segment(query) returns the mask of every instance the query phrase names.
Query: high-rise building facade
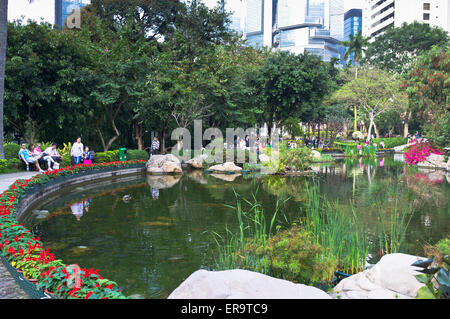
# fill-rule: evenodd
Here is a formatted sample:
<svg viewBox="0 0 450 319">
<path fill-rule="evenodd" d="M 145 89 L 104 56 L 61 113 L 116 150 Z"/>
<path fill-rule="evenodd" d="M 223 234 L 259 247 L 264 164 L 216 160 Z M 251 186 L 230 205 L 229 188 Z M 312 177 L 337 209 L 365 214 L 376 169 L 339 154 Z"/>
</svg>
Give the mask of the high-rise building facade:
<svg viewBox="0 0 450 319">
<path fill-rule="evenodd" d="M 363 35 L 369 37 L 374 38 L 383 33 L 388 27 L 400 27 L 404 22 L 411 23 L 415 21 L 429 24 L 431 26 L 438 26 L 450 33 L 450 0 L 365 0 L 363 12 Z"/>
<path fill-rule="evenodd" d="M 56 26 L 63 27 L 67 19 L 76 9 L 80 9 L 84 6 L 88 4 L 90 4 L 90 0 L 55 0 L 55 23 L 54 23 Z"/>
<path fill-rule="evenodd" d="M 325 61 L 329 61 L 333 58 L 341 58 L 339 43 L 344 39 L 344 0 L 222 0 L 225 10 L 233 12 L 232 16 L 233 28 L 242 33 L 250 45 L 273 47 L 282 50 L 288 50 L 295 53 L 309 52 L 318 55 Z M 212 0 L 204 0 L 207 5 L 217 4 L 219 2 Z"/>
<path fill-rule="evenodd" d="M 351 9 L 345 13 L 344 18 L 344 40 L 346 41 L 350 40 L 351 35 L 355 36 L 359 33 L 362 33 L 362 9 Z M 348 63 L 355 66 L 355 58 L 353 53 L 351 53 L 347 61 L 342 61 L 344 65 L 344 63 Z"/>
</svg>

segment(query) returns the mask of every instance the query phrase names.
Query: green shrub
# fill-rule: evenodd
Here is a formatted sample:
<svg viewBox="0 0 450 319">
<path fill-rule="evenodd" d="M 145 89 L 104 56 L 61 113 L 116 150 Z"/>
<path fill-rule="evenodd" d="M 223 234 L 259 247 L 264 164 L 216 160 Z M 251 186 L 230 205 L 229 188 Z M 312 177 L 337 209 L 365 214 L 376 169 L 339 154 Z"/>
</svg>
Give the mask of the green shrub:
<svg viewBox="0 0 450 319">
<path fill-rule="evenodd" d="M 285 143 L 281 143 L 280 146 L 280 170 L 297 170 L 299 171 L 308 169 L 312 162 L 312 153 L 310 149 L 306 147 L 300 147 L 289 149 Z"/>
<path fill-rule="evenodd" d="M 119 153 L 118 149 L 113 151 L 102 152 L 96 153 L 95 162 L 98 163 L 111 162 L 115 161 L 119 161 Z"/>
<path fill-rule="evenodd" d="M 18 158 L 18 154 L 21 148 L 21 146 L 17 144 L 13 143 L 8 143 L 4 145 L 4 149 L 5 159 L 9 159 Z"/>
<path fill-rule="evenodd" d="M 398 146 L 407 144 L 407 138 L 399 137 L 395 137 L 393 138 L 380 138 L 372 139 L 372 142 L 377 144 L 378 148 L 380 148 L 380 142 L 383 141 L 384 141 L 385 147 L 383 148 L 388 149 L 390 149 L 395 147 Z"/>
<path fill-rule="evenodd" d="M 330 256 L 326 249 L 319 244 L 315 243 L 312 235 L 299 227 L 295 226 L 289 230 L 281 232 L 270 238 L 266 246 L 256 246 L 252 243 L 247 244 L 243 250 L 237 253 L 244 258 L 253 255 L 260 259 L 260 264 L 261 269 L 249 269 L 251 270 L 262 271 L 271 276 L 299 283 L 314 285 L 318 283 L 329 282 L 333 280 L 335 271 L 338 263 L 336 259 Z M 246 269 L 247 264 L 244 262 L 242 264 Z"/>
<path fill-rule="evenodd" d="M 147 152 L 143 150 L 127 150 L 127 160 L 148 160 L 149 156 Z"/>
</svg>

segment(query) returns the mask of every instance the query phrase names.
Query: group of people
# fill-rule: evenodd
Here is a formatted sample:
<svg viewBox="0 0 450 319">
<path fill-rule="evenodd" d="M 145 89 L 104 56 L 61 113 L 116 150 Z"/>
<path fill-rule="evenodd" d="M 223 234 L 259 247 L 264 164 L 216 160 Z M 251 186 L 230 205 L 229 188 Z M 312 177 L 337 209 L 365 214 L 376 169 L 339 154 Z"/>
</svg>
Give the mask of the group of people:
<svg viewBox="0 0 450 319">
<path fill-rule="evenodd" d="M 323 139 L 315 136 L 313 136 L 309 138 L 305 136 L 303 139 L 303 144 L 306 146 L 311 146 L 311 147 L 316 149 L 320 148 L 324 148 L 325 144 Z"/>
<path fill-rule="evenodd" d="M 59 168 L 59 165 L 63 159 L 57 148 L 57 143 L 54 143 L 42 152 L 40 144 L 30 144 L 28 148 L 24 142 L 18 154 L 19 157 L 26 165 L 27 172 L 30 170 L 30 164 L 34 164 L 38 172 L 45 172 L 40 166 L 47 162 L 48 171 L 54 170 Z M 79 137 L 72 147 L 70 153 L 72 161 L 72 164 L 92 164 L 92 156 L 88 146 L 84 148 Z"/>
</svg>

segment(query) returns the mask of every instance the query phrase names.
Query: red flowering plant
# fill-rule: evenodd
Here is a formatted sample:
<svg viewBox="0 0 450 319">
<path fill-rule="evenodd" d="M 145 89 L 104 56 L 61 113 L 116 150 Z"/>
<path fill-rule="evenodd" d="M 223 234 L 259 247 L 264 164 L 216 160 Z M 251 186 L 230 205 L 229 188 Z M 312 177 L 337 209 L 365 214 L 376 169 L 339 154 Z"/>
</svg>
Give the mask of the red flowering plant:
<svg viewBox="0 0 450 319">
<path fill-rule="evenodd" d="M 98 274 L 98 270 L 91 269 L 79 268 L 78 265 L 67 265 L 63 266 L 50 268 L 41 274 L 41 279 L 37 287 L 52 292 L 59 298 L 76 299 L 122 299 L 126 298 L 121 292 L 116 283 L 107 279 L 105 279 Z"/>
<path fill-rule="evenodd" d="M 429 142 L 421 142 L 413 145 L 405 152 L 404 157 L 405 155 L 405 160 L 408 165 L 409 166 L 418 164 L 419 162 L 423 162 L 432 154 L 442 155 L 445 153 L 444 152 L 433 146 L 433 144 Z"/>
<path fill-rule="evenodd" d="M 82 164 L 58 169 L 50 172 L 46 172 L 25 180 L 17 180 L 5 191 L 0 196 L 0 251 L 12 265 L 22 271 L 30 279 L 39 279 L 38 288 L 46 289 L 61 298 L 126 298 L 118 289 L 117 284 L 98 275 L 98 271 L 75 268 L 77 273 L 72 276 L 68 272 L 71 268 L 60 260 L 56 260 L 55 256 L 43 247 L 39 237 L 35 238 L 32 233 L 16 220 L 17 205 L 27 190 L 36 185 L 44 184 L 55 178 L 84 171 L 112 167 L 123 167 L 132 164 L 144 164 L 143 160 L 104 163 L 86 165 Z M 71 281 L 73 276 L 78 279 L 75 285 Z"/>
</svg>

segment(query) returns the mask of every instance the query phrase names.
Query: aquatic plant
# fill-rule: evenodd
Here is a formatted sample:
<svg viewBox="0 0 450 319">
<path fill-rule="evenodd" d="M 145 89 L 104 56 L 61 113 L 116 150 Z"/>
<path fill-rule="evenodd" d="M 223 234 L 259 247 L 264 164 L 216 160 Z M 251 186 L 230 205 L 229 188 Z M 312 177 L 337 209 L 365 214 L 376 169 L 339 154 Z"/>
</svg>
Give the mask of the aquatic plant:
<svg viewBox="0 0 450 319">
<path fill-rule="evenodd" d="M 386 220 L 386 214 L 389 214 L 385 211 L 380 211 L 378 215 L 378 233 L 380 249 L 380 255 L 390 254 L 397 253 L 401 252 L 401 248 L 405 238 L 406 232 L 413 215 L 409 207 L 405 207 L 401 210 L 398 209 L 398 200 L 395 196 L 395 208 L 393 212 L 389 215 L 389 220 Z"/>
<path fill-rule="evenodd" d="M 369 242 L 364 228 L 360 225 L 353 206 L 350 202 L 351 210 L 351 214 L 347 214 L 339 210 L 337 203 L 331 203 L 320 195 L 319 185 L 314 182 L 313 186 L 306 185 L 306 190 L 308 197 L 306 208 L 306 216 L 302 222 L 302 227 L 313 235 L 316 243 L 324 247 L 329 249 L 330 258 L 335 257 L 338 261 L 338 269 L 347 273 L 355 273 L 364 270 L 369 250 Z"/>
</svg>

